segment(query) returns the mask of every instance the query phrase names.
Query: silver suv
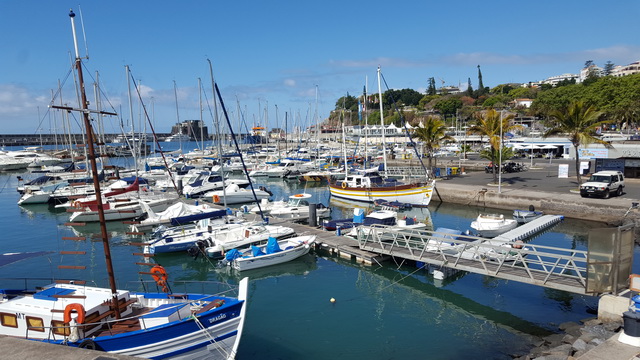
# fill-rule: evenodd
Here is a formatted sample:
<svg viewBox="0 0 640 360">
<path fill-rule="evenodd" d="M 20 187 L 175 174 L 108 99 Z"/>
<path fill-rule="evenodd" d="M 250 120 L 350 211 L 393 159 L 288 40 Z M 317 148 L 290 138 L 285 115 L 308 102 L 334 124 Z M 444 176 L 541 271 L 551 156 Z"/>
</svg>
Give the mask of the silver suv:
<svg viewBox="0 0 640 360">
<path fill-rule="evenodd" d="M 624 177 L 621 171 L 602 171 L 592 174 L 588 181 L 580 185 L 580 193 L 582 197 L 597 196 L 605 198 L 609 198 L 612 193 L 618 196 L 623 194 L 625 184 L 624 183 Z"/>
</svg>

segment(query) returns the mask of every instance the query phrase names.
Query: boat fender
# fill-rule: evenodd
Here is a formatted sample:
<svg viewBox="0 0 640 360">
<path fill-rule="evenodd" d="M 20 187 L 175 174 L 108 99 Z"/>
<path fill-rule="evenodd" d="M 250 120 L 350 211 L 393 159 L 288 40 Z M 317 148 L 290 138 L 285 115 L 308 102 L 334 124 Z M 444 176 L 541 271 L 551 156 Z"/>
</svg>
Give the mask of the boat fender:
<svg viewBox="0 0 640 360">
<path fill-rule="evenodd" d="M 512 246 L 513 248 L 517 249 L 521 249 L 523 248 L 523 244 L 524 244 L 522 240 L 517 240 L 517 242 L 516 240 Z"/>
<path fill-rule="evenodd" d="M 86 313 L 84 308 L 81 304 L 77 303 L 71 303 L 65 307 L 64 312 L 63 319 L 64 323 L 70 323 L 71 321 L 71 312 L 75 310 L 78 314 L 76 320 L 77 323 L 80 324 L 84 323 Z"/>
<path fill-rule="evenodd" d="M 346 182 L 342 182 L 341 188 L 342 187 L 344 189 L 348 188 L 347 187 L 347 186 Z"/>
<path fill-rule="evenodd" d="M 100 350 L 95 342 L 96 341 L 94 341 L 90 339 L 85 339 L 77 346 L 80 348 L 88 349 L 93 350 Z"/>
</svg>

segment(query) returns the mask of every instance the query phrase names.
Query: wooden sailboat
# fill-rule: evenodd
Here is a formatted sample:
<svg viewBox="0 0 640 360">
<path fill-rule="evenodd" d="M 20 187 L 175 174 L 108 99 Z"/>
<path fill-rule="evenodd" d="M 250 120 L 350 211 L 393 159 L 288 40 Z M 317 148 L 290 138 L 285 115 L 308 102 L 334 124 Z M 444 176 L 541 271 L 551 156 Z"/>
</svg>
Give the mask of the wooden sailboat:
<svg viewBox="0 0 640 360">
<path fill-rule="evenodd" d="M 372 169 L 357 171 L 357 173 L 347 174 L 344 180 L 330 182 L 329 187 L 331 195 L 336 197 L 341 198 L 372 203 L 376 200 L 381 199 L 388 201 L 395 201 L 410 204 L 416 206 L 428 206 L 431 200 L 432 195 L 435 190 L 435 180 L 427 178 L 421 181 L 404 184 L 393 179 L 389 179 L 380 174 L 378 168 L 370 168 Z M 382 134 L 383 156 L 384 162 L 383 169 L 386 169 L 386 150 L 384 132 L 384 118 L 383 114 L 382 101 L 380 101 L 380 107 L 381 121 L 383 128 Z M 382 99 L 382 94 L 380 82 L 380 68 L 378 68 L 378 86 L 380 99 Z"/>
<path fill-rule="evenodd" d="M 246 309 L 248 278 L 239 281 L 238 296 L 234 297 L 227 292 L 223 295 L 184 293 L 172 293 L 167 273 L 161 266 L 156 265 L 143 274 L 151 275 L 162 292 L 135 292 L 117 289 L 113 267 L 101 193 L 95 159 L 94 138 L 84 87 L 82 72 L 82 62 L 78 52 L 74 19 L 75 14 L 71 11 L 70 15 L 76 53 L 75 66 L 77 72 L 82 104 L 80 109 L 62 107 L 67 111 L 82 111 L 88 144 L 88 151 L 94 182 L 97 212 L 100 220 L 100 238 L 103 244 L 106 266 L 110 288 L 89 287 L 84 280 L 60 280 L 53 284 L 32 290 L 20 289 L 0 289 L 0 334 L 74 347 L 87 348 L 120 354 L 154 359 L 181 358 L 234 359 L 242 333 Z"/>
</svg>

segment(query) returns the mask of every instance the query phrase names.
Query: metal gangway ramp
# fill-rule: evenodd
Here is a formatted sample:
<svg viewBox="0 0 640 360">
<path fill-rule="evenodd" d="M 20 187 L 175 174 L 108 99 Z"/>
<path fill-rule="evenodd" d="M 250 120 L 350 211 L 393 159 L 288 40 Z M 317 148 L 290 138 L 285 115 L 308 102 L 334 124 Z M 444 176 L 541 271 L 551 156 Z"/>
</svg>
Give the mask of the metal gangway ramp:
<svg viewBox="0 0 640 360">
<path fill-rule="evenodd" d="M 362 226 L 358 228 L 358 241 L 360 249 L 377 253 L 470 272 L 581 294 L 585 294 L 587 285 L 587 251 L 492 240 L 464 235 L 455 235 L 427 230 L 403 229 L 376 226 L 372 227 Z"/>
</svg>

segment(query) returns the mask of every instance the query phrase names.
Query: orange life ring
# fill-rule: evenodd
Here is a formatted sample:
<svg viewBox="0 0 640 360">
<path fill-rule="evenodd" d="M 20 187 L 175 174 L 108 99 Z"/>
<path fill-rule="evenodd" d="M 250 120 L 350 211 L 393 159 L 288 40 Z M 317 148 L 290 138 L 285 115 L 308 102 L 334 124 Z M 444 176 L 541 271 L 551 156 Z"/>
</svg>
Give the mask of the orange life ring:
<svg viewBox="0 0 640 360">
<path fill-rule="evenodd" d="M 156 282 L 159 286 L 165 286 L 167 281 L 168 277 L 166 270 L 161 266 L 159 265 L 155 265 L 150 271 L 152 274 L 152 276 Z"/>
<path fill-rule="evenodd" d="M 298 194 L 294 195 L 294 197 L 304 197 L 304 195 L 302 194 Z"/>
<path fill-rule="evenodd" d="M 345 188 L 346 190 L 347 186 L 346 182 L 342 182 L 342 185 L 341 185 L 344 190 Z"/>
<path fill-rule="evenodd" d="M 217 195 L 213 195 L 213 199 L 212 197 L 214 203 L 216 203 L 220 202 L 220 197 Z"/>
<path fill-rule="evenodd" d="M 75 310 L 78 314 L 76 320 L 77 323 L 80 324 L 84 323 L 86 313 L 84 308 L 82 304 L 76 303 L 71 303 L 65 307 L 63 318 L 64 323 L 70 323 L 71 321 L 71 312 Z"/>
</svg>

